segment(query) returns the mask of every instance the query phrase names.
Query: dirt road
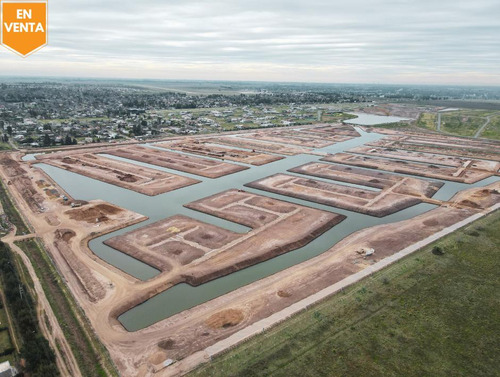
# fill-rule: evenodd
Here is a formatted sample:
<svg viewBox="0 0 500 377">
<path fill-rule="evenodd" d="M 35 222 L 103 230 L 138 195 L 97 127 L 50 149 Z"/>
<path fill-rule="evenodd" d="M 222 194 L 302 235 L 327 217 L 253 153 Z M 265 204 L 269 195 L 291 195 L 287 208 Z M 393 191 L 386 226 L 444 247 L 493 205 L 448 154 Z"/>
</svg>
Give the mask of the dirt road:
<svg viewBox="0 0 500 377">
<path fill-rule="evenodd" d="M 34 288 L 36 293 L 37 309 L 38 320 L 43 334 L 48 340 L 55 354 L 58 367 L 63 376 L 82 376 L 75 358 L 71 349 L 65 337 L 54 313 L 46 297 L 40 282 L 32 265 L 28 257 L 14 242 L 18 240 L 30 238 L 26 235 L 19 237 L 15 237 L 16 228 L 6 236 L 2 238 L 3 242 L 9 245 L 11 249 L 22 258 L 23 262 L 27 269 L 34 284 Z M 46 324 L 44 314 L 47 316 L 50 327 L 50 330 Z"/>
</svg>

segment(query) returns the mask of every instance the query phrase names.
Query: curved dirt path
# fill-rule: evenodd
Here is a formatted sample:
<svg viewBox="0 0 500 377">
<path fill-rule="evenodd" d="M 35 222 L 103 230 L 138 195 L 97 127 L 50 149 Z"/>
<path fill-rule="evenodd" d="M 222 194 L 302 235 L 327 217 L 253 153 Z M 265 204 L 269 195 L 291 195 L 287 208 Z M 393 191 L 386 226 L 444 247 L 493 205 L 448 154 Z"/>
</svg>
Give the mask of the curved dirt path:
<svg viewBox="0 0 500 377">
<path fill-rule="evenodd" d="M 14 226 L 14 230 L 2 239 L 4 243 L 8 244 L 11 249 L 22 258 L 23 262 L 27 269 L 34 284 L 34 288 L 37 295 L 37 315 L 42 332 L 49 342 L 56 356 L 56 361 L 60 371 L 63 376 L 69 376 L 82 377 L 77 362 L 71 349 L 65 337 L 57 319 L 46 297 L 42 286 L 28 257 L 13 241 L 29 238 L 29 234 L 19 237 L 15 236 L 16 230 Z M 44 313 L 46 315 L 51 328 L 50 330 L 45 322 Z"/>
</svg>

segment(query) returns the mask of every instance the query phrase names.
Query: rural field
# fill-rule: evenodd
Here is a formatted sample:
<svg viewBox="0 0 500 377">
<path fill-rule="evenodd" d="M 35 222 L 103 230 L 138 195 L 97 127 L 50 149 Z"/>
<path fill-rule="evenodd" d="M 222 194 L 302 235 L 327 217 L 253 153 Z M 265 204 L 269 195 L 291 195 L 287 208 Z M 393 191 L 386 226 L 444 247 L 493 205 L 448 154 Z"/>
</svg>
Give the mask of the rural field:
<svg viewBox="0 0 500 377">
<path fill-rule="evenodd" d="M 190 374 L 192 376 L 401 376 L 445 375 L 456 376 L 497 376 L 500 324 L 500 311 L 498 271 L 500 267 L 500 211 L 497 211 L 430 245 L 287 321 L 239 346 Z"/>
<path fill-rule="evenodd" d="M 480 137 L 494 139 L 500 139 L 500 112 L 481 109 L 461 109 L 457 111 L 443 112 L 441 115 L 441 130 L 437 129 L 438 118 L 436 113 L 432 113 L 422 112 L 416 122 L 418 127 L 453 135 L 469 137 Z M 484 125 L 485 127 L 481 130 Z"/>
</svg>

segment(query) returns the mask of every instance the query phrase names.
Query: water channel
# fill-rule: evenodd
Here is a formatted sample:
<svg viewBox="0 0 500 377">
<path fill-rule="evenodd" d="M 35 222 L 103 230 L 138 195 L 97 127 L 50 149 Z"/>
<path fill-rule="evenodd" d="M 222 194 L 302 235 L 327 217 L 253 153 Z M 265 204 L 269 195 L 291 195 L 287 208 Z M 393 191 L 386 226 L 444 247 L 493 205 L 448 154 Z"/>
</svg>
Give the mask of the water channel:
<svg viewBox="0 0 500 377">
<path fill-rule="evenodd" d="M 200 180 L 199 184 L 151 197 L 45 164 L 37 164 L 73 197 L 85 200 L 101 199 L 130 210 L 148 216 L 149 220 L 94 239 L 88 244 L 92 251 L 102 259 L 140 280 L 147 280 L 155 277 L 160 272 L 148 265 L 103 244 L 104 240 L 146 225 L 176 214 L 182 214 L 227 229 L 241 233 L 248 232 L 249 228 L 232 222 L 185 208 L 184 204 L 233 188 L 240 189 L 271 197 L 348 216 L 344 221 L 305 246 L 269 260 L 212 281 L 197 287 L 193 287 L 187 284 L 179 284 L 161 293 L 121 315 L 118 319 L 128 331 L 135 331 L 168 317 L 309 259 L 322 253 L 350 234 L 361 229 L 380 224 L 401 221 L 431 210 L 435 206 L 423 203 L 382 218 L 378 218 L 311 202 L 244 187 L 244 184 L 310 162 L 318 161 L 322 156 L 304 154 L 287 157 L 281 160 L 216 179 L 205 178 L 148 164 L 107 155 L 107 157 L 190 177 Z M 384 134 L 368 133 L 358 129 L 361 136 L 351 140 L 316 150 L 317 152 L 336 153 L 382 138 Z M 434 198 L 444 200 L 451 198 L 456 192 L 469 187 L 483 186 L 496 181 L 499 177 L 493 177 L 471 185 L 446 181 Z"/>
</svg>

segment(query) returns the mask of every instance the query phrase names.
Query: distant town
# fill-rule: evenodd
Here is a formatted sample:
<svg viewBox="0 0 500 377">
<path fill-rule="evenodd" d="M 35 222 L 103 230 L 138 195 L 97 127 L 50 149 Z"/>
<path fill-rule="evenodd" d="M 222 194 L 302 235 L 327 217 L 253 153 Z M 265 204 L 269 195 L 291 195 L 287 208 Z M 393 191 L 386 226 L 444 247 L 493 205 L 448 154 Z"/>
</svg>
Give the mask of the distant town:
<svg viewBox="0 0 500 377">
<path fill-rule="evenodd" d="M 326 122 L 336 122 L 353 117 L 343 112 L 371 106 L 382 101 L 401 102 L 412 102 L 416 104 L 445 105 L 447 101 L 489 101 L 500 99 L 500 92 L 497 88 L 443 87 L 367 86 L 345 85 L 226 83 L 206 83 L 201 87 L 189 82 L 82 82 L 76 83 L 63 80 L 56 82 L 5 82 L 0 85 L 0 128 L 3 150 L 15 147 L 42 147 L 151 139 L 176 135 L 188 135 L 261 128 L 277 127 Z M 204 93 L 210 89 L 212 94 Z"/>
</svg>

